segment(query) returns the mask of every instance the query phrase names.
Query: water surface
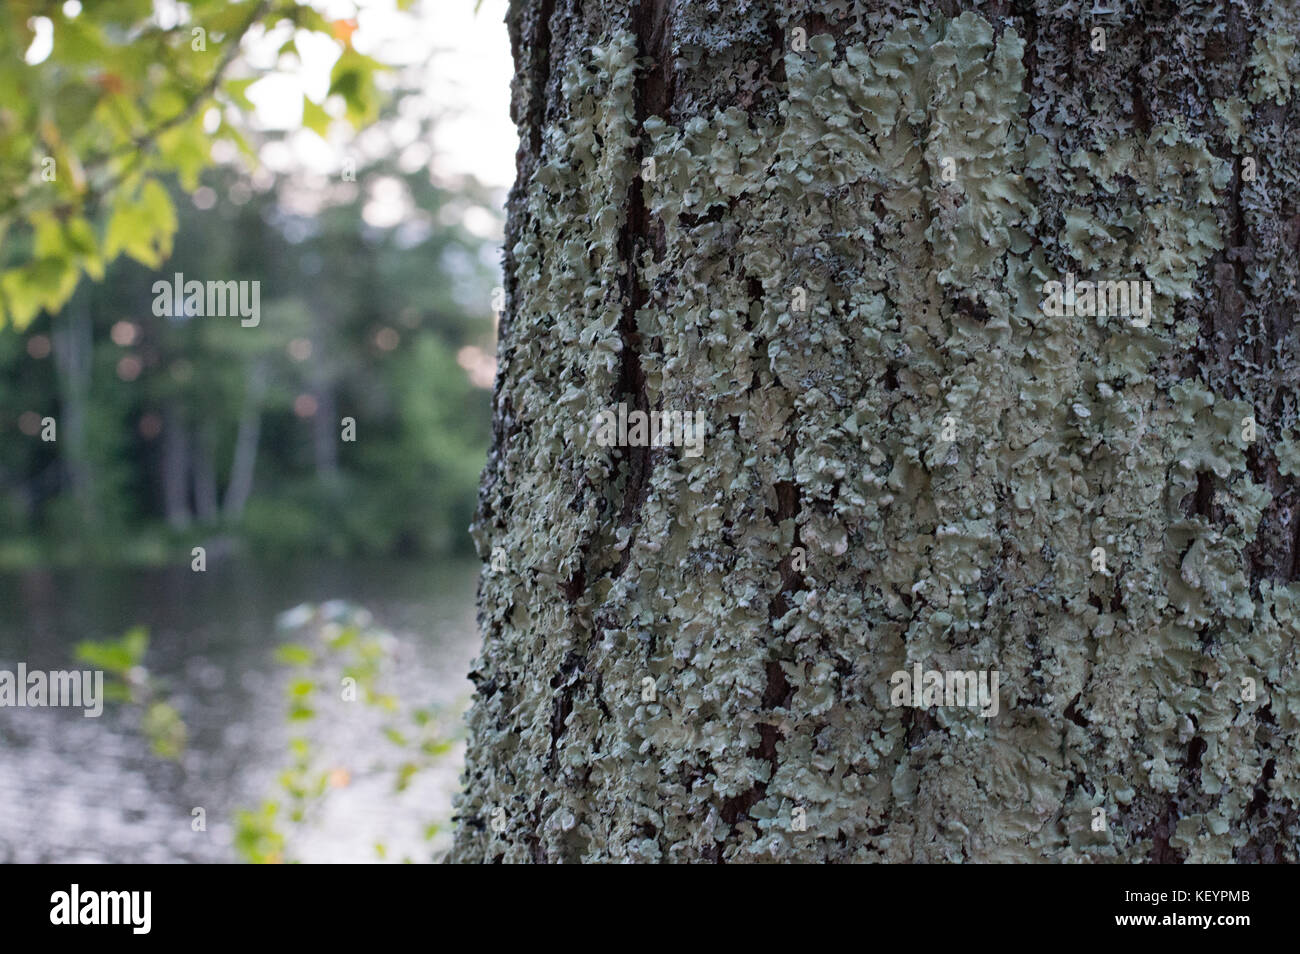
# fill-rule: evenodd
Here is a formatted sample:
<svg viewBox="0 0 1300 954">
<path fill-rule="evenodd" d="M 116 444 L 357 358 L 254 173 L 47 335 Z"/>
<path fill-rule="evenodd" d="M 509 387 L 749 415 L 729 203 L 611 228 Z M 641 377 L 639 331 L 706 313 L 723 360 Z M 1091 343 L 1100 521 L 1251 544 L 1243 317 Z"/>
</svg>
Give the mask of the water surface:
<svg viewBox="0 0 1300 954">
<path fill-rule="evenodd" d="M 411 704 L 442 706 L 455 726 L 472 688 L 466 676 L 478 646 L 472 605 L 477 565 L 469 563 L 322 562 L 258 565 L 240 561 L 195 573 L 186 568 L 162 570 L 42 570 L 0 574 L 0 669 L 78 669 L 72 649 L 80 640 L 115 638 L 134 625 L 148 626 L 151 640 L 145 666 L 162 678 L 189 728 L 189 745 L 179 762 L 157 758 L 138 729 L 138 711 L 111 703 L 100 718 L 84 718 L 80 709 L 0 709 L 0 862 L 227 862 L 239 860 L 232 844 L 234 809 L 254 807 L 277 794 L 276 779 L 288 762 L 284 690 L 289 672 L 273 658 L 276 646 L 292 637 L 275 626 L 277 615 L 301 603 L 341 599 L 365 606 L 394 637 L 383 685 Z M 381 843 L 387 860 L 433 861 L 449 846 L 450 799 L 457 783 L 463 747 L 459 744 L 399 796 L 392 793 L 392 775 L 379 770 L 401 755 L 385 749 L 378 712 L 355 705 L 324 706 L 312 729 L 336 784 L 309 823 L 295 829 L 287 855 L 301 861 L 374 861 Z M 206 811 L 207 831 L 192 831 L 193 808 Z M 426 840 L 429 823 L 439 823 L 440 833 Z"/>
</svg>

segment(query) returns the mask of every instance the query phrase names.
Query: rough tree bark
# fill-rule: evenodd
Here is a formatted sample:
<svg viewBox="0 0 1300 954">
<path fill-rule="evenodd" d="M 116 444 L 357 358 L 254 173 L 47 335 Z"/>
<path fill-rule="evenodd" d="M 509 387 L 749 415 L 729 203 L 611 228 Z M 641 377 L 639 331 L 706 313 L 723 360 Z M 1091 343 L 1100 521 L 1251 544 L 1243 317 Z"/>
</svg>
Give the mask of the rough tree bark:
<svg viewBox="0 0 1300 954">
<path fill-rule="evenodd" d="M 1293 81 L 1300 17 L 1293 3 L 1085 3 L 863 3 L 516 0 L 508 17 L 517 67 L 512 109 L 522 137 L 509 215 L 494 438 L 473 533 L 487 565 L 479 592 L 483 635 L 454 861 L 1297 861 L 1299 791 L 1300 425 L 1297 421 L 1300 138 Z M 616 407 L 704 412 L 708 432 L 699 458 L 676 446 L 604 448 L 594 437 L 597 413 Z M 922 669 L 999 674 L 998 710 L 905 704 L 891 676 Z M 1150 281 L 1152 316 L 1091 312 L 1081 292 L 1065 315 L 1044 302 L 1069 273 L 1081 281 Z"/>
</svg>

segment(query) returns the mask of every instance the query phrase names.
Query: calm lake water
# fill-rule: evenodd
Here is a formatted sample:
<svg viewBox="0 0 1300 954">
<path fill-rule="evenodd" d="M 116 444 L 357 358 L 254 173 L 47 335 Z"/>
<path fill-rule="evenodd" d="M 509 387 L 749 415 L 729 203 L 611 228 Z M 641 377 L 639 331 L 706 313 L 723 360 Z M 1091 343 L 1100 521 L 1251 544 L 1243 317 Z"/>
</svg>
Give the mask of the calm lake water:
<svg viewBox="0 0 1300 954">
<path fill-rule="evenodd" d="M 473 602 L 478 566 L 473 563 L 304 563 L 257 566 L 241 562 L 207 569 L 31 571 L 0 574 L 0 669 L 76 669 L 72 648 L 81 640 L 115 638 L 136 624 L 150 629 L 146 667 L 161 679 L 190 730 L 187 750 L 178 762 L 156 758 L 139 730 L 138 710 L 110 703 L 100 718 L 85 718 L 80 709 L 0 708 L 0 862 L 231 862 L 239 860 L 232 844 L 234 811 L 278 796 L 276 777 L 289 764 L 285 693 L 290 671 L 273 657 L 277 646 L 296 637 L 275 627 L 277 615 L 299 604 L 341 599 L 363 606 L 392 634 L 391 659 L 379 682 L 409 704 L 441 706 L 457 731 L 472 688 L 466 676 L 478 648 Z M 450 799 L 457 786 L 464 746 L 459 742 L 405 791 L 394 795 L 392 774 L 375 771 L 401 758 L 383 738 L 380 713 L 360 705 L 325 707 L 310 729 L 335 783 L 318 812 L 291 832 L 286 857 L 306 862 L 379 860 L 378 844 L 387 860 L 436 861 L 450 846 Z M 207 831 L 192 831 L 193 808 L 206 811 Z M 426 837 L 431 822 L 440 825 L 432 840 Z"/>
</svg>

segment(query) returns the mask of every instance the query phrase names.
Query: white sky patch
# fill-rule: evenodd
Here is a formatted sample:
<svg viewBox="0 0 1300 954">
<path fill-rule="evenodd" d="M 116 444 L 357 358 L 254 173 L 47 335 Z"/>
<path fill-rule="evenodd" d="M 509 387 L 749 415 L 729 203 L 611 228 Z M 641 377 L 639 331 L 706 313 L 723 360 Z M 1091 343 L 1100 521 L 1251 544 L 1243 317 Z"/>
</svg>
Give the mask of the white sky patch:
<svg viewBox="0 0 1300 954">
<path fill-rule="evenodd" d="M 499 239 L 503 237 L 500 220 L 485 209 L 476 205 L 466 209 L 462 222 L 466 230 L 478 237 L 488 239 Z"/>
<path fill-rule="evenodd" d="M 295 36 L 295 45 L 298 49 L 301 65 L 302 91 L 315 102 L 320 103 L 325 99 L 329 88 L 329 73 L 341 53 L 341 49 L 336 42 L 318 33 L 299 30 Z"/>
<path fill-rule="evenodd" d="M 41 63 L 51 54 L 53 46 L 53 23 L 48 17 L 38 16 L 29 20 L 28 24 L 34 33 L 32 42 L 25 54 L 24 59 L 27 64 L 34 65 Z"/>
<path fill-rule="evenodd" d="M 507 190 L 513 182 L 518 138 L 509 111 L 513 67 L 505 22 L 507 0 L 484 0 L 476 15 L 473 0 L 425 0 L 438 50 L 430 66 L 429 94 L 449 113 L 435 129 L 435 166 L 439 172 L 472 174 L 487 185 Z"/>
<path fill-rule="evenodd" d="M 376 179 L 371 185 L 368 200 L 363 207 L 362 214 L 363 220 L 368 224 L 378 228 L 392 228 L 402 223 L 407 217 L 409 201 L 405 185 L 397 179 L 385 176 Z"/>
<path fill-rule="evenodd" d="M 259 127 L 266 130 L 286 130 L 298 127 L 302 121 L 303 109 L 302 105 L 303 85 L 299 77 L 277 73 L 272 73 L 251 84 L 246 91 L 247 98 L 256 106 L 256 116 Z"/>
</svg>

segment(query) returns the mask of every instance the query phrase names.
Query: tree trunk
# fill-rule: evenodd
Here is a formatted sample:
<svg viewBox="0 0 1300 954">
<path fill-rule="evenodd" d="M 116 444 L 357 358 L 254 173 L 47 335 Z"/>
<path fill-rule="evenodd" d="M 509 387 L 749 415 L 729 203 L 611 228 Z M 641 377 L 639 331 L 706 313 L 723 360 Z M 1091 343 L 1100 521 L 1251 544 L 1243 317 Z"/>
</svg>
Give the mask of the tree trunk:
<svg viewBox="0 0 1300 954">
<path fill-rule="evenodd" d="M 317 409 L 311 420 L 313 453 L 316 473 L 319 480 L 328 485 L 334 485 L 339 479 L 338 455 L 339 435 L 339 418 L 334 384 L 323 372 L 314 372 L 310 375 L 312 392 L 317 402 Z"/>
<path fill-rule="evenodd" d="M 240 519 L 252 491 L 260 434 L 262 403 L 267 385 L 268 370 L 265 365 L 258 363 L 253 366 L 249 372 L 242 410 L 237 429 L 229 479 L 223 503 L 223 514 L 226 520 L 233 522 Z"/>
<path fill-rule="evenodd" d="M 94 464 L 89 446 L 87 430 L 88 403 L 91 386 L 93 351 L 93 333 L 89 302 L 85 293 L 75 296 L 54 320 L 53 343 L 61 416 L 57 443 L 66 468 L 73 497 L 76 502 L 83 534 L 92 535 L 100 522 L 94 476 Z"/>
<path fill-rule="evenodd" d="M 192 518 L 189 501 L 189 475 L 191 467 L 188 429 L 186 425 L 184 412 L 179 406 L 169 405 L 163 415 L 162 482 L 164 508 L 168 525 L 175 530 L 183 530 L 189 527 Z"/>
<path fill-rule="evenodd" d="M 216 435 L 210 422 L 204 422 L 194 430 L 193 493 L 195 505 L 195 514 L 200 523 L 213 526 L 220 518 L 218 481 L 215 460 Z"/>
<path fill-rule="evenodd" d="M 1294 5 L 1151 4 L 1145 13 L 1073 14 L 1075 4 L 807 4 L 832 18 L 768 0 L 734 4 L 525 0 L 511 6 L 519 178 L 510 198 L 494 436 L 473 533 L 487 566 L 480 587 L 481 654 L 454 861 L 1300 861 L 1300 657 L 1300 432 L 1297 427 L 1300 134 L 1290 78 L 1300 21 Z M 704 447 L 646 445 L 633 426 L 610 448 L 599 413 L 703 411 Z"/>
</svg>

